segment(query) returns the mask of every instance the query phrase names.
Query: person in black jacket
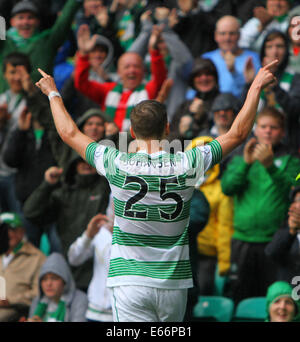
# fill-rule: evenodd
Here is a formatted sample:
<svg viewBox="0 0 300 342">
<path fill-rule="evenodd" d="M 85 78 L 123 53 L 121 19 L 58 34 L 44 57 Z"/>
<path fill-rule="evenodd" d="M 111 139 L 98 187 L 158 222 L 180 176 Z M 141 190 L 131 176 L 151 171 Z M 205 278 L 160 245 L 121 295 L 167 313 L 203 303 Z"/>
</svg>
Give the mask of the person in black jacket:
<svg viewBox="0 0 300 342">
<path fill-rule="evenodd" d="M 66 257 L 70 245 L 84 232 L 85 228 L 92 217 L 99 213 L 105 213 L 109 198 L 110 191 L 108 183 L 104 177 L 97 174 L 96 170 L 84 161 L 76 152 L 72 151 L 73 152 L 64 171 L 64 177 L 62 177 L 63 169 L 54 165 L 45 171 L 44 179 L 41 183 L 29 197 L 24 204 L 24 214 L 27 219 L 38 225 L 43 225 L 55 223 L 62 247 L 62 254 Z M 72 273 L 78 288 L 86 292 L 92 276 L 93 270 L 93 261 L 89 260 L 77 267 L 72 267 Z"/>
<path fill-rule="evenodd" d="M 272 240 L 266 247 L 265 254 L 272 258 L 278 265 L 278 272 L 277 276 L 278 280 L 282 280 L 291 283 L 293 278 L 300 275 L 300 185 L 297 185 L 291 192 L 291 204 L 289 209 L 287 221 L 282 228 L 277 231 Z"/>
<path fill-rule="evenodd" d="M 176 110 L 170 124 L 170 139 L 191 139 L 198 136 L 199 132 L 212 126 L 213 122 L 213 117 L 210 115 L 212 103 L 219 93 L 218 80 L 218 74 L 214 64 L 210 59 L 197 58 L 194 63 L 193 69 L 190 75 L 190 87 L 192 88 L 190 92 L 190 99 L 185 100 Z"/>
</svg>

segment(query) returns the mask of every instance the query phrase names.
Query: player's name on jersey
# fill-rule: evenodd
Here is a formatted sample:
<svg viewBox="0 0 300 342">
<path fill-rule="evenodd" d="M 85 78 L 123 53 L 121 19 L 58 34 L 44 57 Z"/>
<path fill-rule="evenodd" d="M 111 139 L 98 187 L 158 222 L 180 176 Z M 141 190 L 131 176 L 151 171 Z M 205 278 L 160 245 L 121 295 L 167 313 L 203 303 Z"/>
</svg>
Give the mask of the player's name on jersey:
<svg viewBox="0 0 300 342">
<path fill-rule="evenodd" d="M 131 159 L 120 158 L 120 162 L 124 165 L 128 165 L 132 166 L 141 167 L 161 168 L 165 168 L 176 167 L 176 160 L 170 159 L 157 160 L 147 159 L 149 160 L 133 158 Z"/>
</svg>

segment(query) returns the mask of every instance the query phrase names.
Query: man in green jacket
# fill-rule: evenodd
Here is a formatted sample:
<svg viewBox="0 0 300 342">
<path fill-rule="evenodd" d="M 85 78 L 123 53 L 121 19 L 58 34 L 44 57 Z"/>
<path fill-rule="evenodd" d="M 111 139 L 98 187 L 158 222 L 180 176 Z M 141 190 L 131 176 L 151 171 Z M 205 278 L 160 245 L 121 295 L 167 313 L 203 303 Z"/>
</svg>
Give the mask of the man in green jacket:
<svg viewBox="0 0 300 342">
<path fill-rule="evenodd" d="M 7 31 L 6 40 L 0 40 L 0 63 L 2 64 L 3 58 L 10 53 L 17 51 L 22 52 L 28 55 L 31 61 L 32 69 L 33 70 L 31 75 L 34 82 L 38 81 L 40 77 L 36 67 L 42 67 L 47 71 L 52 72 L 54 60 L 58 50 L 64 42 L 68 35 L 71 29 L 71 25 L 74 17 L 81 4 L 82 0 L 68 0 L 65 5 L 60 15 L 53 26 L 49 29 L 39 32 L 38 28 L 40 23 L 38 10 L 36 6 L 29 1 L 23 0 L 13 7 L 11 14 L 11 28 Z M 8 87 L 3 77 L 2 70 L 0 70 L 0 93 L 4 92 Z"/>
<path fill-rule="evenodd" d="M 229 163 L 221 181 L 222 189 L 225 194 L 234 198 L 234 231 L 231 248 L 231 267 L 229 277 L 228 296 L 232 297 L 237 302 L 245 298 L 265 295 L 267 288 L 275 279 L 276 274 L 274 266 L 264 253 L 265 247 L 284 220 L 288 210 L 289 200 L 288 195 L 294 180 L 300 169 L 300 163 L 299 158 L 293 157 L 280 142 L 284 135 L 284 115 L 273 107 L 267 107 L 257 117 L 255 132 L 256 137 L 249 140 L 244 149 L 244 156 L 237 156 Z"/>
</svg>

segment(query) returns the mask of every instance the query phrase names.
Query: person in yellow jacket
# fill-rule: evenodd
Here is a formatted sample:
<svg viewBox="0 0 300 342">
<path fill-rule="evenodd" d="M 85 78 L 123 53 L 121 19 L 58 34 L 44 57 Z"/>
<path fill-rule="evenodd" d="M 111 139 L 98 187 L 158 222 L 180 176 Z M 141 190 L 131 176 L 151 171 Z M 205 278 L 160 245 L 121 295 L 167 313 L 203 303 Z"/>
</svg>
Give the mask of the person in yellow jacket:
<svg viewBox="0 0 300 342">
<path fill-rule="evenodd" d="M 205 174 L 205 182 L 199 187 L 208 201 L 210 206 L 210 214 L 208 222 L 204 229 L 198 234 L 197 239 L 198 252 L 197 279 L 200 295 L 213 295 L 214 289 L 214 281 L 216 266 L 220 276 L 226 275 L 230 267 L 230 249 L 231 237 L 233 233 L 233 202 L 232 198 L 225 195 L 222 191 L 219 177 L 220 169 L 220 165 L 216 164 L 213 168 L 209 169 Z M 196 137 L 186 149 L 189 149 L 198 145 L 205 144 L 210 142 L 214 139 L 208 136 Z"/>
</svg>

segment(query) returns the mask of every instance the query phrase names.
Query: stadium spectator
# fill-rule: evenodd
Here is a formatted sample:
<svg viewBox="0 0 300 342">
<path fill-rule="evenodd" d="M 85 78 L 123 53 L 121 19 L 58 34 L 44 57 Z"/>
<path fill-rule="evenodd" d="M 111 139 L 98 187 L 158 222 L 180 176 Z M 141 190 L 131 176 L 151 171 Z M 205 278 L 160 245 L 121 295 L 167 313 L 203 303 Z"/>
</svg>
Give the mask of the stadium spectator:
<svg viewBox="0 0 300 342">
<path fill-rule="evenodd" d="M 215 40 L 218 45 L 218 49 L 204 53 L 201 57 L 211 59 L 218 71 L 219 83 L 220 92 L 229 92 L 238 97 L 241 95 L 244 85 L 245 85 L 244 70 L 250 59 L 252 62 L 257 73 L 260 66 L 259 57 L 256 52 L 250 51 L 252 50 L 243 49 L 238 46 L 238 42 L 240 34 L 240 24 L 237 18 L 232 16 L 225 16 L 220 18 L 216 24 L 215 35 Z"/>
<path fill-rule="evenodd" d="M 110 14 L 114 16 L 115 20 L 114 24 L 117 28 L 117 36 L 122 47 L 126 51 L 129 49 L 132 43 L 139 33 L 140 27 L 140 17 L 145 9 L 146 1 L 130 0 L 112 0 L 112 2 L 109 10 Z"/>
<path fill-rule="evenodd" d="M 300 99 L 300 74 L 295 73 L 288 65 L 289 55 L 289 45 L 287 36 L 279 31 L 273 31 L 267 34 L 263 43 L 260 56 L 262 65 L 265 65 L 276 59 L 279 61 L 278 65 L 274 66 L 274 72 L 278 80 L 277 84 L 267 87 L 261 94 L 260 102 L 257 110 L 260 111 L 266 106 L 274 106 L 286 114 L 286 129 L 285 142 L 294 148 L 299 154 L 300 144 L 299 130 L 300 128 L 299 121 Z M 247 81 L 244 91 L 245 95 L 248 90 L 255 73 L 254 70 L 253 65 L 250 64 L 245 72 L 245 77 Z"/>
<path fill-rule="evenodd" d="M 46 260 L 41 269 L 39 275 L 39 295 L 34 298 L 30 307 L 28 322 L 85 322 L 85 312 L 87 308 L 87 297 L 85 293 L 77 289 L 69 267 L 66 261 L 60 253 L 52 253 Z"/>
<path fill-rule="evenodd" d="M 209 128 L 203 130 L 197 135 L 204 136 L 209 136 L 215 138 L 219 136 L 228 132 L 236 116 L 240 109 L 240 104 L 238 99 L 230 93 L 219 93 L 215 98 L 212 104 L 210 111 L 213 116 L 213 125 Z M 243 144 L 240 146 L 223 159 L 220 164 L 219 177 L 220 178 L 226 168 L 226 166 L 234 156 L 241 153 L 243 148 Z"/>
<path fill-rule="evenodd" d="M 163 58 L 157 49 L 156 44 L 159 38 L 160 30 L 153 30 L 152 34 L 149 41 L 149 52 L 151 56 L 151 70 L 152 78 L 147 84 L 143 85 L 144 71 L 144 67 L 142 57 L 136 53 L 130 52 L 124 53 L 119 59 L 117 72 L 120 78 L 121 83 L 113 82 L 98 83 L 93 81 L 89 81 L 88 76 L 90 65 L 88 59 L 88 53 L 93 45 L 97 36 L 90 37 L 88 26 L 81 26 L 78 32 L 78 42 L 79 52 L 77 56 L 75 75 L 75 86 L 78 90 L 91 99 L 99 104 L 102 109 L 112 118 L 117 125 L 120 131 L 128 131 L 129 127 L 129 115 L 132 108 L 135 104 L 142 100 L 155 98 L 157 95 L 163 82 L 166 78 L 167 71 L 164 63 Z"/>
<path fill-rule="evenodd" d="M 30 72 L 31 68 L 29 60 L 27 56 L 18 52 L 9 54 L 3 61 L 3 66 L 4 76 L 9 86 L 9 89 L 0 95 L 0 150 L 1 148 L 0 157 L 0 211 L 11 211 L 20 212 L 20 206 L 17 200 L 14 187 L 15 185 L 15 176 L 16 170 L 7 166 L 3 160 L 3 151 L 10 131 L 17 125 L 19 116 L 26 107 L 26 100 L 23 92 L 23 88 L 21 80 L 20 66 L 24 66 L 27 72 Z"/>
<path fill-rule="evenodd" d="M 190 87 L 189 96 L 190 98 L 183 102 L 177 109 L 172 119 L 170 126 L 170 136 L 173 138 L 185 138 L 190 139 L 196 137 L 202 129 L 209 128 L 212 124 L 213 119 L 211 116 L 211 106 L 214 100 L 219 93 L 218 82 L 218 74 L 215 65 L 211 60 L 199 58 L 195 60 L 193 69 L 190 75 Z M 187 125 L 180 120 L 187 121 Z"/>
<path fill-rule="evenodd" d="M 50 28 L 41 32 L 38 30 L 40 23 L 40 15 L 37 7 L 33 2 L 22 0 L 13 7 L 11 13 L 11 27 L 7 32 L 6 40 L 0 41 L 0 60 L 2 65 L 4 57 L 10 53 L 17 51 L 22 52 L 28 55 L 30 59 L 32 67 L 31 77 L 35 83 L 38 79 L 37 67 L 42 67 L 52 73 L 53 66 L 55 57 L 58 50 L 68 36 L 74 16 L 80 5 L 80 0 L 68 0 L 65 4 L 60 16 L 57 19 L 54 25 Z M 8 86 L 3 77 L 2 70 L 0 70 L 0 93 L 6 90 Z"/>
<path fill-rule="evenodd" d="M 22 316 L 27 314 L 33 298 L 38 294 L 38 280 L 40 269 L 46 258 L 44 254 L 25 239 L 25 230 L 21 218 L 17 213 L 9 212 L 3 212 L 0 216 L 0 222 L 1 226 L 5 226 L 8 231 L 8 250 L 4 253 L 0 255 L 1 260 L 0 265 L 0 276 L 5 279 L 5 285 L 6 299 L 0 299 L 0 322 L 16 321 Z"/>
<path fill-rule="evenodd" d="M 54 166 L 46 170 L 44 180 L 27 199 L 24 206 L 24 214 L 27 219 L 38 225 L 44 225 L 52 223 L 56 223 L 57 232 L 61 242 L 63 254 L 66 258 L 69 247 L 83 232 L 90 219 L 97 213 L 105 213 L 110 192 L 108 184 L 105 178 L 98 175 L 95 169 L 91 167 L 74 152 L 73 155 L 69 160 L 68 166 L 64 169 L 65 175 L 61 181 L 60 180 L 63 170 Z M 90 282 L 93 268 L 93 261 L 87 261 L 82 265 L 71 269 L 78 288 L 86 292 Z"/>
<path fill-rule="evenodd" d="M 116 76 L 111 67 L 113 63 L 114 49 L 110 41 L 105 36 L 98 36 L 94 46 L 88 54 L 89 64 L 90 62 L 89 79 L 101 83 L 114 80 Z M 75 88 L 74 81 L 74 68 L 72 65 L 72 74 L 66 81 L 61 91 L 62 96 L 66 104 L 66 107 L 76 121 L 84 112 L 91 108 L 99 108 L 99 104 L 84 95 Z"/>
<path fill-rule="evenodd" d="M 291 202 L 288 213 L 288 217 L 285 223 L 275 234 L 271 242 L 266 246 L 265 253 L 273 259 L 278 265 L 277 280 L 282 280 L 291 283 L 294 277 L 300 275 L 300 257 L 299 259 L 300 249 L 299 239 L 300 237 L 300 186 L 298 185 L 292 189 L 290 194 Z"/>
<path fill-rule="evenodd" d="M 259 6 L 254 9 L 254 16 L 245 23 L 241 29 L 241 34 L 239 42 L 239 46 L 242 48 L 247 48 L 255 51 L 259 53 L 261 49 L 262 44 L 266 36 L 269 32 L 273 30 L 277 30 L 285 33 L 289 24 L 288 13 L 294 0 L 266 0 L 265 6 Z"/>
<path fill-rule="evenodd" d="M 266 293 L 266 307 L 267 315 L 266 322 L 299 322 L 299 301 L 296 301 L 293 297 L 293 290 L 292 286 L 288 283 L 283 281 L 278 281 L 270 285 Z"/>
<path fill-rule="evenodd" d="M 185 44 L 189 49 L 193 57 L 196 58 L 200 56 L 204 53 L 212 50 L 217 47 L 213 37 L 213 33 L 215 21 L 213 17 L 199 8 L 196 0 L 177 0 L 178 9 L 175 8 L 171 10 L 168 20 L 169 25 Z"/>
<path fill-rule="evenodd" d="M 229 290 L 228 295 L 238 302 L 245 298 L 265 295 L 267 287 L 276 279 L 276 265 L 265 255 L 264 250 L 268 242 L 270 242 L 283 221 L 288 208 L 288 194 L 300 167 L 299 159 L 291 155 L 288 148 L 281 143 L 284 133 L 284 115 L 274 108 L 267 108 L 259 113 L 256 120 L 255 137 L 250 139 L 244 147 L 244 156 L 235 156 L 227 166 L 221 180 L 222 189 L 225 195 L 234 197 L 234 232 L 231 247 L 231 268 L 229 274 Z"/>
</svg>

